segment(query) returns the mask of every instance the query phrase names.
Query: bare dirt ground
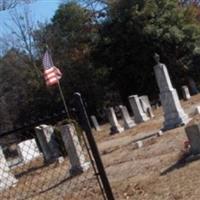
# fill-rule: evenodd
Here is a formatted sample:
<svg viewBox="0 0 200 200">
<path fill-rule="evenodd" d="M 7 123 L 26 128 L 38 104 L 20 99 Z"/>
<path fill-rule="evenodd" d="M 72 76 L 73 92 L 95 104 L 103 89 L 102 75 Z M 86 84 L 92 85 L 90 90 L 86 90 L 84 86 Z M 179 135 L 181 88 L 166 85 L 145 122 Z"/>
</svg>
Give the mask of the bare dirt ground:
<svg viewBox="0 0 200 200">
<path fill-rule="evenodd" d="M 162 126 L 163 120 L 161 108 L 154 110 L 155 118 L 139 125 L 122 133 L 113 135 L 109 135 L 109 124 L 101 126 L 102 131 L 94 133 L 110 183 L 116 200 L 124 200 L 128 199 L 133 200 L 196 200 L 200 199 L 200 160 L 196 159 L 181 165 L 176 163 L 184 146 L 184 143 L 187 139 L 184 131 L 184 127 L 180 127 L 166 132 L 160 137 L 153 137 L 147 140 L 142 148 L 136 149 L 135 142 L 139 139 L 157 132 Z M 16 169 L 12 171 L 18 179 L 17 186 L 12 188 L 0 195 L 1 200 L 19 200 L 23 199 L 38 200 L 94 200 L 98 200 L 102 199 L 99 188 L 97 188 L 97 181 L 94 177 L 91 170 L 71 179 L 69 176 L 69 163 L 66 159 L 62 164 L 55 163 L 48 166 L 43 166 L 43 162 L 41 159 L 34 161 L 34 167 L 30 171 L 30 166 L 23 166 L 23 168 Z M 191 101 L 181 102 L 186 112 L 192 117 L 194 113 L 194 107 L 200 103 L 200 95 L 192 97 Z"/>
<path fill-rule="evenodd" d="M 196 200 L 200 199 L 200 191 L 199 187 L 200 183 L 200 160 L 196 159 L 190 162 L 176 165 L 177 160 L 180 158 L 181 151 L 184 147 L 184 143 L 187 139 L 185 134 L 184 127 L 178 128 L 165 132 L 163 136 L 150 139 L 141 149 L 135 149 L 134 141 L 147 135 L 155 132 L 162 127 L 163 118 L 162 117 L 162 110 L 160 109 L 154 111 L 156 117 L 154 119 L 136 126 L 135 128 L 128 130 L 123 133 L 112 136 L 108 136 L 109 129 L 109 125 L 102 127 L 104 131 L 95 133 L 95 135 L 107 173 L 109 177 L 116 199 L 123 200 L 127 199 L 140 200 Z M 200 95 L 198 95 L 193 97 L 190 101 L 182 102 L 183 107 L 191 117 L 194 113 L 194 107 L 200 103 Z"/>
</svg>

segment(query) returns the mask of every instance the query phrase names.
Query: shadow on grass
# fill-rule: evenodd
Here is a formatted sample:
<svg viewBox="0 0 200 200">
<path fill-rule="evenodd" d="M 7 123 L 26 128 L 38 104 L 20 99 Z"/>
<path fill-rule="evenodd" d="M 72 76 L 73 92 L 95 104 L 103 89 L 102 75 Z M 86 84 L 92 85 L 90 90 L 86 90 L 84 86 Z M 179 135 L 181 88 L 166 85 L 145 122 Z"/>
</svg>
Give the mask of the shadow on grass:
<svg viewBox="0 0 200 200">
<path fill-rule="evenodd" d="M 28 174 L 31 175 L 31 173 L 37 171 L 37 170 L 41 170 L 45 168 L 49 168 L 49 166 L 54 167 L 56 167 L 57 163 L 58 165 L 58 160 L 54 160 L 56 159 L 52 160 L 51 160 L 47 162 L 43 161 L 43 162 L 36 166 L 31 166 L 35 164 L 34 163 L 32 160 L 30 163 L 23 165 L 25 166 L 19 167 L 19 169 L 15 172 L 14 173 L 16 178 L 18 179 Z"/>
<path fill-rule="evenodd" d="M 51 190 L 59 186 L 65 182 L 70 180 L 75 176 L 70 176 L 70 175 L 64 179 L 58 183 L 57 183 L 50 187 L 45 190 L 39 192 L 38 194 L 41 194 Z"/>
<path fill-rule="evenodd" d="M 35 171 L 46 167 L 45 165 L 41 165 L 43 166 L 32 167 L 28 169 L 25 171 L 15 174 L 15 177 L 18 179 L 24 176 L 25 175 L 30 174 L 30 173 Z"/>
<path fill-rule="evenodd" d="M 25 196 L 27 197 L 24 199 L 22 200 L 28 199 L 32 199 L 32 198 L 40 195 L 49 191 L 58 187 L 64 183 L 71 180 L 71 178 L 72 180 L 74 176 L 71 176 L 69 173 L 68 176 L 62 180 L 58 182 L 51 186 L 50 186 L 47 188 L 43 190 L 33 194 L 29 196 Z"/>
<path fill-rule="evenodd" d="M 183 156 L 174 164 L 166 169 L 162 172 L 159 174 L 162 176 L 173 171 L 181 168 L 184 167 L 190 163 L 196 161 L 200 159 L 200 154 L 196 155 L 192 155 L 191 153 L 185 153 L 187 154 L 183 154 Z"/>
</svg>

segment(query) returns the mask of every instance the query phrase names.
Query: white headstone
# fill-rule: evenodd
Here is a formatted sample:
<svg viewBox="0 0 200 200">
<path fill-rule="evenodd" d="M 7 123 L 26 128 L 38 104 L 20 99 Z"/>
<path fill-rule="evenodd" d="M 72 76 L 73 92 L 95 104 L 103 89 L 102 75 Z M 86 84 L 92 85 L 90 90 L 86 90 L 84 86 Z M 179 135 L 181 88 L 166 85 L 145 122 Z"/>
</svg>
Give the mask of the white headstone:
<svg viewBox="0 0 200 200">
<path fill-rule="evenodd" d="M 154 116 L 151 106 L 148 96 L 144 95 L 139 97 L 141 104 L 143 110 L 147 115 L 148 116 L 151 118 L 155 117 Z"/>
<path fill-rule="evenodd" d="M 143 141 L 141 140 L 136 142 L 137 148 L 139 148 L 143 147 Z"/>
<path fill-rule="evenodd" d="M 96 131 L 101 131 L 100 127 L 96 118 L 93 114 L 91 117 L 91 119 L 93 124 Z"/>
<path fill-rule="evenodd" d="M 160 129 L 157 133 L 157 135 L 158 137 L 163 135 L 163 131 L 161 130 Z"/>
<path fill-rule="evenodd" d="M 137 123 L 145 122 L 145 121 L 149 120 L 149 119 L 146 114 L 143 110 L 139 99 L 138 95 L 133 95 L 128 97 L 129 101 L 130 104 L 133 112 L 134 113 L 135 121 Z"/>
<path fill-rule="evenodd" d="M 193 154 L 200 154 L 200 125 L 199 118 L 197 121 L 193 121 L 193 123 L 187 125 L 185 129 L 186 134 L 188 138 L 191 148 L 192 155 Z M 195 118 L 192 120 L 196 120 Z"/>
<path fill-rule="evenodd" d="M 148 107 L 147 110 L 147 114 L 150 118 L 154 118 L 155 116 L 153 113 L 152 109 L 150 108 L 152 107 Z"/>
<path fill-rule="evenodd" d="M 75 175 L 82 172 L 86 171 L 89 167 L 90 163 L 86 161 L 83 150 L 80 143 L 73 124 L 66 124 L 68 125 L 63 125 L 61 128 L 61 133 L 64 144 L 69 157 L 69 159 L 71 166 L 70 173 L 71 175 Z"/>
<path fill-rule="evenodd" d="M 24 162 L 26 163 L 40 156 L 40 153 L 36 143 L 35 139 L 29 139 L 31 140 L 27 140 L 20 143 L 18 145 L 20 149 L 23 159 Z"/>
<path fill-rule="evenodd" d="M 111 134 L 120 133 L 124 131 L 124 127 L 123 129 L 118 122 L 116 115 L 114 111 L 113 107 L 111 107 L 107 109 L 108 118 L 111 126 L 110 131 L 111 129 Z"/>
<path fill-rule="evenodd" d="M 35 128 L 36 135 L 40 144 L 40 146 L 42 150 L 44 157 L 45 161 L 50 162 L 48 161 L 52 161 L 58 158 L 59 156 L 59 152 L 58 145 L 55 140 L 54 134 L 54 130 L 52 126 L 42 125 L 39 126 Z"/>
<path fill-rule="evenodd" d="M 9 167 L 8 166 L 5 158 L 1 147 L 0 148 L 0 191 L 5 190 L 3 189 L 7 189 L 12 186 L 15 186 L 16 182 L 17 184 L 17 180 L 14 176 L 10 171 Z"/>
<path fill-rule="evenodd" d="M 200 114 L 200 106 L 196 106 L 195 109 L 195 114 Z"/>
<path fill-rule="evenodd" d="M 177 127 L 177 126 L 186 124 L 189 120 L 187 115 L 182 108 L 176 91 L 173 87 L 167 70 L 166 66 L 158 61 L 158 63 L 154 68 L 155 73 L 158 85 L 160 92 L 160 98 L 164 113 L 164 118 L 165 118 L 163 130 L 165 130 Z"/>
<path fill-rule="evenodd" d="M 119 107 L 121 112 L 124 123 L 124 125 L 125 129 L 129 129 L 135 126 L 136 124 L 135 123 L 131 118 L 126 107 L 127 106 L 120 105 Z"/>
<path fill-rule="evenodd" d="M 182 86 L 182 91 L 184 100 L 189 100 L 191 98 L 189 90 L 187 86 Z"/>
</svg>

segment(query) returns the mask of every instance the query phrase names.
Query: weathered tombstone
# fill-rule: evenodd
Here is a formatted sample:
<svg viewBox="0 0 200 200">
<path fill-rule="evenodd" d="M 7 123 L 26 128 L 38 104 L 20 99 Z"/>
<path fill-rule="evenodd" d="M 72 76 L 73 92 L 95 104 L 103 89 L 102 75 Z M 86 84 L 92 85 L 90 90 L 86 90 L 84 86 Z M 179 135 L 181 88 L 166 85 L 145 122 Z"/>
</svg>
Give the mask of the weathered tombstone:
<svg viewBox="0 0 200 200">
<path fill-rule="evenodd" d="M 136 124 L 137 123 L 145 122 L 145 121 L 149 120 L 149 119 L 146 114 L 145 112 L 144 114 L 144 112 L 141 105 L 138 95 L 133 95 L 128 97 L 129 101 L 130 104 L 133 112 L 134 114 Z"/>
<path fill-rule="evenodd" d="M 142 140 L 136 142 L 137 148 L 142 148 L 143 146 L 144 145 Z"/>
<path fill-rule="evenodd" d="M 200 106 L 196 106 L 195 109 L 194 115 L 195 114 L 200 114 Z"/>
<path fill-rule="evenodd" d="M 142 96 L 139 97 L 139 98 L 143 111 L 151 118 L 155 117 L 154 116 L 151 106 L 148 96 L 144 95 Z"/>
<path fill-rule="evenodd" d="M 173 87 L 166 66 L 159 61 L 159 55 L 155 54 L 155 59 L 157 63 L 154 67 L 156 78 L 160 92 L 160 98 L 164 113 L 164 118 L 165 118 L 163 130 L 165 130 L 177 127 L 177 126 L 186 124 L 189 121 L 188 116 L 184 111 L 181 106 L 176 90 Z"/>
<path fill-rule="evenodd" d="M 44 155 L 44 158 L 46 162 L 50 162 L 56 160 L 59 156 L 58 144 L 56 142 L 53 134 L 54 132 L 54 130 L 52 126 L 42 125 L 39 126 L 35 128 L 36 135 L 38 139 L 40 146 Z"/>
<path fill-rule="evenodd" d="M 6 160 L 9 167 L 10 168 L 17 166 L 21 163 L 23 162 L 23 160 L 21 152 L 19 146 L 16 144 L 12 144 L 12 145 L 4 147 L 3 152 Z"/>
<path fill-rule="evenodd" d="M 139 98 L 143 111 L 146 113 L 147 108 L 150 107 L 150 103 L 149 99 L 147 95 L 142 95 L 144 96 L 140 96 Z"/>
<path fill-rule="evenodd" d="M 54 130 L 53 126 L 47 125 L 41 125 L 44 131 L 44 133 L 46 137 L 48 144 L 52 152 L 53 157 L 57 158 L 57 156 L 58 158 L 60 153 L 59 150 L 59 145 L 56 141 L 56 136 L 55 138 Z"/>
<path fill-rule="evenodd" d="M 163 135 L 163 131 L 161 130 L 160 129 L 157 133 L 158 138 L 159 137 Z"/>
<path fill-rule="evenodd" d="M 186 86 L 182 86 L 182 91 L 184 100 L 189 100 L 191 98 L 188 87 Z"/>
<path fill-rule="evenodd" d="M 147 115 L 151 118 L 154 118 L 155 116 L 153 113 L 152 109 L 149 107 L 148 106 L 146 113 L 147 111 Z"/>
<path fill-rule="evenodd" d="M 96 118 L 93 114 L 91 117 L 91 120 L 93 124 L 96 131 L 101 131 L 100 127 Z"/>
<path fill-rule="evenodd" d="M 20 143 L 18 145 L 20 149 L 24 163 L 26 163 L 40 156 L 40 153 L 36 143 L 35 139 L 29 139 L 31 140 L 27 140 Z"/>
<path fill-rule="evenodd" d="M 191 92 L 192 95 L 198 94 L 199 92 L 199 91 L 194 80 L 190 77 L 189 76 L 188 81 Z"/>
<path fill-rule="evenodd" d="M 5 190 L 3 189 L 7 189 L 12 186 L 13 186 L 17 183 L 17 179 L 14 176 L 10 171 L 9 167 L 8 166 L 5 158 L 1 147 L 0 148 L 0 191 Z"/>
<path fill-rule="evenodd" d="M 186 133 L 187 136 L 190 143 L 191 149 L 192 154 L 199 154 L 200 152 L 200 117 L 199 115 L 195 117 L 194 117 L 192 121 L 187 125 L 185 129 Z"/>
<path fill-rule="evenodd" d="M 120 105 L 119 107 L 121 112 L 124 123 L 124 125 L 125 129 L 129 129 L 135 126 L 136 124 L 135 123 L 131 118 L 126 107 L 127 106 Z"/>
<path fill-rule="evenodd" d="M 123 129 L 118 122 L 117 118 L 114 111 L 113 107 L 111 107 L 107 109 L 108 118 L 111 125 L 111 134 L 120 133 L 124 131 L 124 127 Z"/>
<path fill-rule="evenodd" d="M 72 175 L 76 175 L 87 170 L 89 167 L 90 163 L 86 161 L 83 150 L 81 146 L 80 142 L 76 133 L 75 128 L 73 124 L 66 124 L 68 125 L 63 125 L 61 128 L 61 134 L 66 150 L 68 154 L 70 163 L 71 165 L 70 174 Z"/>
</svg>

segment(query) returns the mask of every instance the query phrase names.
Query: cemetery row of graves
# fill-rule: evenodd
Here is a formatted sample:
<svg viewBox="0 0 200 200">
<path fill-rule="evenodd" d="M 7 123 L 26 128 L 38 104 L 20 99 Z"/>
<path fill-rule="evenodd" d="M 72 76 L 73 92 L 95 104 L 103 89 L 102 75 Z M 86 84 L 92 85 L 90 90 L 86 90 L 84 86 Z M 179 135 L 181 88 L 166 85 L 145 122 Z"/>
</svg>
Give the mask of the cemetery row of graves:
<svg viewBox="0 0 200 200">
<path fill-rule="evenodd" d="M 1 161 L 0 166 L 0 199 L 20 199 L 57 199 L 109 199 L 99 174 L 98 167 L 94 155 L 90 153 L 91 146 L 82 130 L 78 128 L 78 124 L 71 121 L 58 126 L 46 125 L 39 125 L 28 131 L 30 135 L 30 139 L 23 140 L 23 132 L 13 134 L 12 137 L 5 135 L 1 135 L 1 143 L 4 143 L 0 151 L 0 155 Z M 128 98 L 134 116 L 131 117 L 125 105 L 119 105 L 122 121 L 119 122 L 113 107 L 107 108 L 107 114 L 109 122 L 109 128 L 104 126 L 99 126 L 97 119 L 94 115 L 90 117 L 95 130 L 95 136 L 108 177 L 112 190 L 114 199 L 127 199 L 135 197 L 141 199 L 141 195 L 146 195 L 142 199 L 150 199 L 144 188 L 141 194 L 136 192 L 130 193 L 124 192 L 136 186 L 131 186 L 143 172 L 139 171 L 137 175 L 133 173 L 139 170 L 135 168 L 137 164 L 135 159 L 138 155 L 134 153 L 143 148 L 159 143 L 158 138 L 165 135 L 169 130 L 189 124 L 186 129 L 186 133 L 189 141 L 185 147 L 185 151 L 181 158 L 185 159 L 200 153 L 199 142 L 199 130 L 198 120 L 191 124 L 191 117 L 183 108 L 179 100 L 176 90 L 172 85 L 166 66 L 160 62 L 157 57 L 157 64 L 154 68 L 158 85 L 160 92 L 159 96 L 162 105 L 163 115 L 158 114 L 155 105 L 152 109 L 148 96 L 131 95 Z M 184 100 L 188 100 L 191 98 L 187 85 L 182 88 Z M 147 170 L 151 168 L 153 164 L 158 164 L 153 161 L 150 163 L 143 163 Z M 195 112 L 199 114 L 200 109 L 197 105 Z M 151 123 L 155 123 L 157 127 L 151 127 Z M 122 168 L 119 165 L 126 163 Z M 163 150 L 159 149 L 158 154 Z M 172 141 L 172 136 L 168 142 Z M 157 199 L 161 198 L 158 194 Z M 143 151 L 144 154 L 149 152 Z M 140 166 L 143 169 L 139 160 Z M 164 118 L 163 124 L 161 124 Z M 167 164 L 170 164 L 168 160 Z"/>
</svg>

